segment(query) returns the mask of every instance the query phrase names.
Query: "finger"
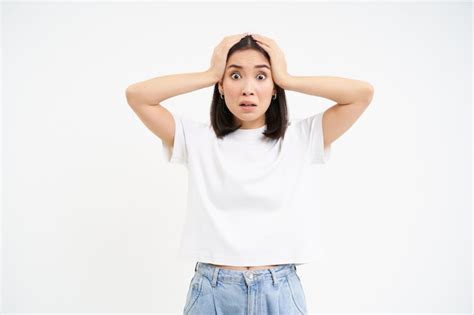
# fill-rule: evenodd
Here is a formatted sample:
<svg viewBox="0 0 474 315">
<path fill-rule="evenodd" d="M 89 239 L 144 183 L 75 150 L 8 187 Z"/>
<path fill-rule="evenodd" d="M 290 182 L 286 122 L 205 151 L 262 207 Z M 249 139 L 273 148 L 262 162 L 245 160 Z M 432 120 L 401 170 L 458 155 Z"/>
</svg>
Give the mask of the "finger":
<svg viewBox="0 0 474 315">
<path fill-rule="evenodd" d="M 258 40 L 255 41 L 262 46 L 268 47 L 272 47 L 270 45 L 265 42 Z"/>
<path fill-rule="evenodd" d="M 268 53 L 270 54 L 270 47 L 264 44 L 258 43 L 259 46 Z"/>
<path fill-rule="evenodd" d="M 257 39 L 262 40 L 266 40 L 267 38 L 265 36 L 258 34 L 253 34 L 251 35 Z"/>
<path fill-rule="evenodd" d="M 256 36 L 255 38 L 257 42 L 260 42 L 268 46 L 271 46 L 272 42 L 273 43 L 275 42 L 271 39 L 262 35 L 256 34 Z"/>
<path fill-rule="evenodd" d="M 245 33 L 240 33 L 242 34 L 238 34 L 227 36 L 223 41 L 223 42 L 227 42 L 229 44 L 234 44 L 239 41 L 246 36 Z"/>
<path fill-rule="evenodd" d="M 264 36 L 260 34 L 253 34 L 255 35 L 259 38 L 265 40 L 271 40 L 271 38 Z"/>
</svg>

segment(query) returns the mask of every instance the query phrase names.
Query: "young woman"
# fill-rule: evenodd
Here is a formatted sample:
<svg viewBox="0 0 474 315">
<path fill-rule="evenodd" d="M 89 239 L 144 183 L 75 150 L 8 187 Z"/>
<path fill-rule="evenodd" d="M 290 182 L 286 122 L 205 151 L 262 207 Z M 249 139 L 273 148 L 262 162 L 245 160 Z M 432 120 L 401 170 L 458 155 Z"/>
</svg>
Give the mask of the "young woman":
<svg viewBox="0 0 474 315">
<path fill-rule="evenodd" d="M 372 101 L 373 87 L 367 82 L 336 77 L 298 77 L 287 74 L 285 58 L 275 41 L 262 35 L 245 33 L 225 37 L 214 51 L 208 71 L 164 76 L 133 84 L 126 89 L 127 102 L 145 125 L 162 140 L 164 156 L 168 162 L 184 164 L 189 169 L 188 208 L 180 249 L 182 255 L 197 262 L 184 307 L 184 314 L 307 314 L 305 294 L 295 266 L 314 261 L 320 249 L 316 244 L 313 224 L 315 208 L 305 197 L 312 194 L 312 179 L 306 169 L 313 164 L 323 164 L 329 160 L 331 143 L 349 129 Z M 172 113 L 159 104 L 164 99 L 213 85 L 214 93 L 210 113 L 210 123 L 199 122 L 186 115 Z M 338 103 L 325 111 L 303 119 L 288 121 L 285 89 L 331 99 Z"/>
</svg>

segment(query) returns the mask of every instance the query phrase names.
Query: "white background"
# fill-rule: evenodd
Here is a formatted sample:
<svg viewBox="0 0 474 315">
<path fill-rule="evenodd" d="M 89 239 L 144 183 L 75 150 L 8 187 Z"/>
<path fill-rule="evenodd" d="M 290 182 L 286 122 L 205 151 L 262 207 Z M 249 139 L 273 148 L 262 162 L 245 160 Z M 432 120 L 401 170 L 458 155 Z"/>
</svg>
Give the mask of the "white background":
<svg viewBox="0 0 474 315">
<path fill-rule="evenodd" d="M 226 35 L 245 32 L 258 33 L 274 39 L 285 54 L 290 75 L 340 76 L 368 81 L 376 88 L 372 103 L 355 124 L 332 145 L 331 161 L 317 172 L 322 178 L 322 225 L 328 257 L 324 262 L 298 267 L 310 313 L 371 313 L 472 312 L 472 130 L 472 4 L 466 1 L 447 3 L 371 2 L 333 3 L 161 3 L 63 2 L 41 3 L 11 2 L 2 4 L 2 277 L 1 312 L 127 312 L 182 313 L 189 282 L 194 272 L 194 262 L 179 261 L 175 256 L 185 214 L 187 175 L 186 168 L 164 162 L 161 141 L 143 125 L 125 101 L 126 86 L 155 76 L 208 70 L 213 49 Z M 162 105 L 177 112 L 185 112 L 202 121 L 208 120 L 213 86 L 166 100 Z M 290 117 L 306 117 L 334 105 L 332 100 L 286 91 Z"/>
</svg>

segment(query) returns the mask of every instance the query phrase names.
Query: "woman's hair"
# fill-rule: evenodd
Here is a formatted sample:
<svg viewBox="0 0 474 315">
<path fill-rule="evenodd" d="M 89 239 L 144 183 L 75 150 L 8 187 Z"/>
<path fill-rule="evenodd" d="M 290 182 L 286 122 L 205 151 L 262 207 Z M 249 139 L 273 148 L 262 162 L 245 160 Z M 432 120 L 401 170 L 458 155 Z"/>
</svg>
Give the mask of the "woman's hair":
<svg viewBox="0 0 474 315">
<path fill-rule="evenodd" d="M 286 101 L 285 90 L 275 84 L 277 96 L 275 100 L 271 97 L 271 103 L 265 114 L 265 116 L 267 127 L 264 133 L 266 137 L 277 140 L 281 137 L 283 138 L 288 124 L 288 114 Z M 240 128 L 240 125 L 235 125 L 232 112 L 230 112 L 225 103 L 225 99 L 221 99 L 218 87 L 218 83 L 216 83 L 214 89 L 213 97 L 211 105 L 210 120 L 213 128 L 218 138 L 221 138 L 230 133 Z M 229 50 L 226 61 L 226 64 L 229 58 L 234 52 L 252 49 L 262 53 L 270 63 L 270 58 L 267 52 L 262 48 L 258 44 L 250 35 L 243 38 Z"/>
</svg>

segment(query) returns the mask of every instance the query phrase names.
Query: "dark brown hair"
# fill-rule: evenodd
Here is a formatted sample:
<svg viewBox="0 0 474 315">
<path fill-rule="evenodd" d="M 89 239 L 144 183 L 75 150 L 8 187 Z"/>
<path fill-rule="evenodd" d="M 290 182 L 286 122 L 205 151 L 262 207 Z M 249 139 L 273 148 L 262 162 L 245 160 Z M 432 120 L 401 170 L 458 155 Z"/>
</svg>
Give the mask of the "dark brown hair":
<svg viewBox="0 0 474 315">
<path fill-rule="evenodd" d="M 285 90 L 275 84 L 277 96 L 275 100 L 271 97 L 271 103 L 265 114 L 265 119 L 267 126 L 264 135 L 269 138 L 274 139 L 284 138 L 284 136 L 288 123 L 288 112 L 287 108 Z M 211 105 L 210 118 L 211 124 L 218 138 L 222 138 L 226 135 L 240 128 L 242 125 L 235 125 L 232 112 L 230 112 L 225 103 L 225 99 L 221 99 L 218 87 L 218 83 L 216 83 L 214 89 L 213 97 Z M 237 51 L 242 51 L 252 49 L 262 53 L 271 64 L 270 56 L 268 54 L 250 35 L 243 38 L 229 50 L 226 60 L 226 64 L 231 55 Z"/>
</svg>

